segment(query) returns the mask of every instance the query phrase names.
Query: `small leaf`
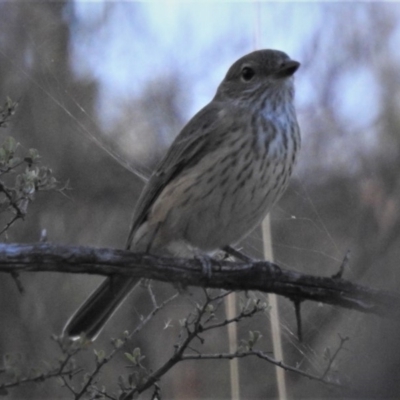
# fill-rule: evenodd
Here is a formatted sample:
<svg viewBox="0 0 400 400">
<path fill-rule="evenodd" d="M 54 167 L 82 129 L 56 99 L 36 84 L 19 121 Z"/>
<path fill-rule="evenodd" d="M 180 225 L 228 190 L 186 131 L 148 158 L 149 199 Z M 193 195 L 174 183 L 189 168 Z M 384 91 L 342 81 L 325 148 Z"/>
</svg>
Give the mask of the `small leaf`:
<svg viewBox="0 0 400 400">
<path fill-rule="evenodd" d="M 3 145 L 3 147 L 7 153 L 13 154 L 16 148 L 19 144 L 17 143 L 13 137 L 7 137 L 4 142 Z"/>
<path fill-rule="evenodd" d="M 326 360 L 331 360 L 332 354 L 331 356 L 331 351 L 329 347 L 326 347 L 323 353 L 323 358 Z"/>
<path fill-rule="evenodd" d="M 134 364 L 135 365 L 137 365 L 137 363 L 136 359 L 132 354 L 125 352 L 124 354 L 128 360 Z"/>
<path fill-rule="evenodd" d="M 249 331 L 249 336 L 248 345 L 250 348 L 251 349 L 258 341 L 262 336 L 260 332 L 258 331 Z"/>
<path fill-rule="evenodd" d="M 16 165 L 21 162 L 21 158 L 19 157 L 14 157 L 10 162 L 10 167 L 14 167 Z"/>
<path fill-rule="evenodd" d="M 106 351 L 102 350 L 97 351 L 95 348 L 94 350 L 94 353 L 96 357 L 96 362 L 98 363 L 102 363 L 105 357 L 105 352 Z"/>
<path fill-rule="evenodd" d="M 132 353 L 135 358 L 137 358 L 141 356 L 141 351 L 139 347 L 138 347 L 134 349 Z"/>
<path fill-rule="evenodd" d="M 18 104 L 18 102 L 13 102 L 11 98 L 7 96 L 5 106 L 7 110 L 8 112 L 9 110 L 10 115 L 14 114 L 16 108 Z"/>
<path fill-rule="evenodd" d="M 254 343 L 256 343 L 262 338 L 262 334 L 258 331 L 254 331 L 253 334 L 253 339 Z"/>
<path fill-rule="evenodd" d="M 206 307 L 206 310 L 204 310 L 208 313 L 213 313 L 214 311 L 214 306 L 212 304 L 208 304 Z"/>
<path fill-rule="evenodd" d="M 180 318 L 179 323 L 181 327 L 185 327 L 187 322 L 187 319 L 185 318 L 182 319 L 181 320 Z"/>
<path fill-rule="evenodd" d="M 5 163 L 6 161 L 6 152 L 4 148 L 0 147 L 0 162 Z"/>
<path fill-rule="evenodd" d="M 61 377 L 57 377 L 56 380 L 57 383 L 62 387 L 66 386 L 65 385 L 65 382 L 64 381 Z"/>
</svg>

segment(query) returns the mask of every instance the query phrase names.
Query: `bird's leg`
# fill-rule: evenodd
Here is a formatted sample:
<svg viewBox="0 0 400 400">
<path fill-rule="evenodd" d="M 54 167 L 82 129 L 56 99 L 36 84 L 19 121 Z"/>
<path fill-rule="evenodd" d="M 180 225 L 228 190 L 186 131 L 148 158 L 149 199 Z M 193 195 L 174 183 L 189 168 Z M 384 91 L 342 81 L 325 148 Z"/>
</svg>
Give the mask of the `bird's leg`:
<svg viewBox="0 0 400 400">
<path fill-rule="evenodd" d="M 212 259 L 213 258 L 208 255 L 203 253 L 204 254 L 197 254 L 193 257 L 200 262 L 202 269 L 202 273 L 204 277 L 208 280 L 210 280 L 212 275 L 212 265 L 211 261 Z"/>
</svg>

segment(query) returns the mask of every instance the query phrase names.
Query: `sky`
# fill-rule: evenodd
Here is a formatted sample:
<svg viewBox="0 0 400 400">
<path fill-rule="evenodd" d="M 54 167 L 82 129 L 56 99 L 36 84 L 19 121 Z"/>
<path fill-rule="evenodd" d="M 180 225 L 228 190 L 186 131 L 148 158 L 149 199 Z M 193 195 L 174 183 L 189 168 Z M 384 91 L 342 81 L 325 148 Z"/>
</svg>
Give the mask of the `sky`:
<svg viewBox="0 0 400 400">
<path fill-rule="evenodd" d="M 188 100 L 182 110 L 186 121 L 212 99 L 218 86 L 230 65 L 237 59 L 247 53 L 260 48 L 275 48 L 283 51 L 302 63 L 302 67 L 296 74 L 296 101 L 300 118 L 303 109 L 318 111 L 315 86 L 331 61 L 346 64 L 349 60 L 341 59 L 340 42 L 342 32 L 332 30 L 327 15 L 341 17 L 343 2 L 302 2 L 174 1 L 141 2 L 119 1 L 84 1 L 76 0 L 64 11 L 71 33 L 72 66 L 78 78 L 95 80 L 99 83 L 98 116 L 107 131 L 121 116 L 120 99 L 128 101 L 141 93 L 148 84 L 157 77 L 178 78 L 183 85 Z M 352 129 L 360 131 L 369 127 L 377 116 L 379 91 L 370 69 L 371 64 L 353 65 L 342 74 L 332 92 L 336 100 L 336 106 L 343 119 Z M 366 3 L 358 3 L 349 7 L 351 20 L 344 21 L 343 38 L 353 28 L 362 34 Z M 310 51 L 306 52 L 315 37 L 319 38 L 328 51 L 325 58 L 313 58 Z M 396 49 L 400 39 L 400 29 L 398 34 L 388 48 Z M 372 63 L 382 61 L 368 50 L 372 57 Z M 307 68 L 311 68 L 312 73 L 307 75 Z"/>
<path fill-rule="evenodd" d="M 89 76 L 101 82 L 101 98 L 106 99 L 108 104 L 112 103 L 113 96 L 122 97 L 137 96 L 153 76 L 179 72 L 179 77 L 187 83 L 187 88 L 193 101 L 187 111 L 189 116 L 210 101 L 230 65 L 239 57 L 258 48 L 275 48 L 287 52 L 294 60 L 300 57 L 302 48 L 301 43 L 307 40 L 316 28 L 321 9 L 318 4 L 305 4 L 232 2 L 181 2 L 171 1 L 144 3 L 122 2 L 117 3 L 76 1 L 69 15 L 73 40 L 73 66 L 77 75 L 85 78 Z"/>
</svg>

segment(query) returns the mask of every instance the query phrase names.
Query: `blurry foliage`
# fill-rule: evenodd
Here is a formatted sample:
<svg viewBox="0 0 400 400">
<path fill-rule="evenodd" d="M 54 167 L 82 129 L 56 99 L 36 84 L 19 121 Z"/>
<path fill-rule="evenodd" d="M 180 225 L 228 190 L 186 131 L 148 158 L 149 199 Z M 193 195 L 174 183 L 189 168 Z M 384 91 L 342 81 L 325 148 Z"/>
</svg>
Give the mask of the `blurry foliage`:
<svg viewBox="0 0 400 400">
<path fill-rule="evenodd" d="M 17 106 L 17 103 L 12 101 L 9 97 L 7 99 L 3 107 L 0 107 L 0 128 L 2 127 L 6 127 L 9 120 L 14 113 Z"/>
<path fill-rule="evenodd" d="M 321 5 L 320 25 L 304 45 L 298 88 L 307 88 L 309 96 L 298 108 L 304 141 L 299 164 L 290 189 L 273 211 L 274 251 L 277 263 L 309 273 L 333 275 L 349 248 L 352 255 L 344 277 L 370 286 L 399 291 L 400 270 L 397 266 L 400 253 L 400 171 L 399 69 L 398 48 L 400 8 L 398 4 L 333 3 Z M 44 165 L 51 165 L 58 179 L 72 182 L 71 198 L 48 196 L 30 205 L 30 214 L 22 228 L 8 233 L 13 241 L 36 241 L 42 228 L 47 229 L 50 240 L 87 245 L 122 247 L 129 228 L 129 218 L 143 184 L 108 156 L 88 136 L 103 137 L 105 130 L 95 116 L 100 89 L 94 78 L 77 80 L 70 68 L 70 33 L 75 29 L 73 16 L 68 24 L 63 2 L 27 4 L 4 2 L 0 4 L 1 61 L 0 66 L 0 91 L 20 100 L 20 117 L 3 131 L 25 146 L 39 148 Z M 296 398 L 397 398 L 400 388 L 398 377 L 400 330 L 395 323 L 326 306 L 303 304 L 304 344 L 297 343 L 293 305 L 281 300 L 283 343 L 287 363 L 322 371 L 327 367 L 324 357 L 337 347 L 338 334 L 350 338 L 333 367 L 357 389 L 354 393 L 334 393 L 323 385 L 287 373 L 290 395 Z M 93 277 L 71 277 L 40 274 L 21 279 L 27 293 L 22 298 L 7 276 L 0 281 L 0 318 L 5 329 L 0 330 L 0 354 L 13 352 L 25 354 L 24 364 L 37 365 L 40 360 L 52 359 L 54 351 L 49 344 L 49 334 L 59 332 L 68 316 L 99 282 Z M 114 140 L 129 153 L 139 148 L 139 164 L 144 167 L 145 153 L 151 149 L 154 163 L 161 151 L 158 146 L 160 137 L 164 149 L 183 121 L 181 91 L 189 82 L 170 83 L 171 75 L 156 77 L 142 96 L 125 102 L 126 117 L 108 130 L 115 134 L 104 139 L 108 145 Z M 176 367 L 162 383 L 163 395 L 172 398 L 229 397 L 228 365 L 204 360 Z M 139 347 L 149 368 L 174 347 L 180 321 L 190 312 L 193 298 L 189 295 L 160 313 L 126 352 L 130 354 Z M 247 358 L 240 361 L 242 398 L 275 398 L 274 369 L 258 360 Z M 140 289 L 120 310 L 96 343 L 98 361 L 109 347 L 109 338 L 133 327 L 149 309 L 148 299 Z M 239 336 L 248 348 L 254 341 L 266 348 L 271 348 L 267 314 L 247 321 L 239 327 Z M 68 391 L 51 382 L 44 386 L 22 386 L 14 389 L 9 398 L 69 398 Z M 101 379 L 105 386 L 117 384 L 115 377 L 126 374 L 127 357 L 116 357 L 112 370 L 102 374 Z M 211 334 L 207 342 L 221 348 L 226 344 L 226 333 Z M 255 233 L 245 244 L 259 256 L 260 241 Z M 168 285 L 154 284 L 158 294 L 167 297 L 172 291 Z M 219 50 L 228 44 L 215 43 L 214 60 L 207 65 L 217 65 Z M 261 22 L 270 7 L 281 7 L 278 3 L 262 4 Z M 285 11 L 294 13 L 301 7 L 313 7 L 306 4 L 290 4 Z M 93 363 L 77 353 L 78 360 L 86 371 Z M 364 100 L 371 100 L 372 107 L 368 109 Z M 130 40 L 143 40 L 139 33 Z M 346 113 L 351 104 L 355 113 Z M 1 112 L 8 116 L 7 105 Z"/>
<path fill-rule="evenodd" d="M 13 137 L 6 137 L 0 147 L 0 214 L 6 213 L 14 215 L 0 232 L 0 235 L 6 233 L 13 223 L 20 219 L 24 219 L 30 202 L 34 200 L 35 193 L 39 191 L 55 189 L 57 185 L 57 181 L 52 174 L 52 170 L 45 166 L 38 166 L 40 157 L 37 149 L 29 149 L 24 155 L 19 143 L 17 143 Z M 6 127 L 6 124 L 15 111 L 18 104 L 7 99 L 6 103 L 0 110 L 0 127 Z"/>
</svg>

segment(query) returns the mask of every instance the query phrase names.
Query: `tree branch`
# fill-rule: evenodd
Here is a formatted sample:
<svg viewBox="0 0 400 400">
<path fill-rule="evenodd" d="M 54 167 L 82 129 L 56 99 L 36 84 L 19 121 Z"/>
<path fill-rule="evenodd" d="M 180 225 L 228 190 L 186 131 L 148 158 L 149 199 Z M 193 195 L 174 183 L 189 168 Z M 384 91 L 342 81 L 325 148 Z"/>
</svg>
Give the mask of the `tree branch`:
<svg viewBox="0 0 400 400">
<path fill-rule="evenodd" d="M 234 353 L 203 354 L 186 354 L 181 357 L 181 361 L 192 360 L 218 360 L 222 359 L 231 360 L 235 358 L 244 358 L 250 356 L 255 356 L 262 359 L 267 361 L 272 364 L 284 369 L 284 370 L 294 372 L 300 375 L 308 378 L 312 380 L 316 380 L 326 384 L 339 387 L 343 387 L 343 384 L 341 382 L 330 379 L 326 379 L 326 375 L 324 374 L 321 376 L 307 372 L 295 367 L 288 365 L 281 361 L 275 359 L 266 353 L 260 350 L 250 350 L 246 351 L 238 351 Z"/>
<path fill-rule="evenodd" d="M 96 248 L 56 245 L 47 243 L 37 244 L 0 244 L 0 272 L 14 273 L 19 272 L 53 272 L 110 275 L 116 274 L 176 283 L 185 285 L 232 290 L 254 290 L 281 295 L 298 301 L 310 300 L 393 318 L 400 318 L 400 294 L 392 292 L 374 289 L 352 283 L 346 280 L 328 277 L 318 277 L 283 269 L 272 263 L 264 261 L 240 262 L 209 260 L 212 269 L 210 278 L 204 274 L 201 261 L 196 259 L 181 259 L 158 257 L 118 249 Z"/>
</svg>

